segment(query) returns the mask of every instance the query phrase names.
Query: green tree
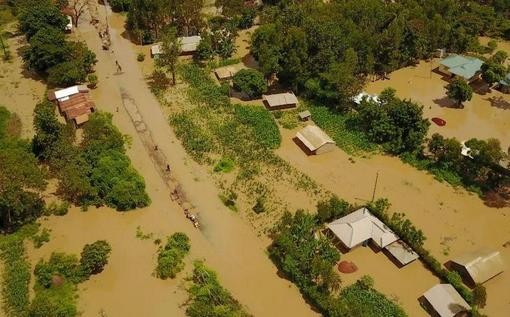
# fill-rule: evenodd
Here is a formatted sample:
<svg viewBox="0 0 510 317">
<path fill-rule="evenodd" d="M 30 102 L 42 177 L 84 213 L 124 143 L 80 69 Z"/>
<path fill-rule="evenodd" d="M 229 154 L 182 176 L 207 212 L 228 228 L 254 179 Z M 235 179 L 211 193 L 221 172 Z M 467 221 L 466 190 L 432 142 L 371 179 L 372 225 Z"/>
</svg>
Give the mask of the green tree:
<svg viewBox="0 0 510 317">
<path fill-rule="evenodd" d="M 177 35 L 175 28 L 170 28 L 165 30 L 162 36 L 162 53 L 159 57 L 157 61 L 158 65 L 168 70 L 172 75 L 172 84 L 175 85 L 176 81 L 176 69 L 178 61 L 178 57 L 181 51 L 181 43 Z"/>
<path fill-rule="evenodd" d="M 159 278 L 164 279 L 171 278 L 175 278 L 176 274 L 180 272 L 184 267 L 183 259 L 190 250 L 190 243 L 189 239 L 185 233 L 177 232 L 168 238 L 165 246 L 159 250 L 158 259 L 158 264 L 156 268 L 156 274 Z"/>
<path fill-rule="evenodd" d="M 99 240 L 91 244 L 86 244 L 83 249 L 81 253 L 80 264 L 82 271 L 83 269 L 84 274 L 88 275 L 100 273 L 108 262 L 109 255 L 111 251 L 111 246 L 107 241 L 103 240 Z"/>
<path fill-rule="evenodd" d="M 319 201 L 317 204 L 317 217 L 319 223 L 323 223 L 335 220 L 346 215 L 350 206 L 348 202 L 338 198 L 337 196 L 332 196 L 329 200 L 323 201 Z"/>
<path fill-rule="evenodd" d="M 481 68 L 482 72 L 481 76 L 483 80 L 489 84 L 489 87 L 503 79 L 505 77 L 507 73 L 507 68 L 502 65 L 501 64 L 488 62 L 489 63 L 484 63 Z"/>
<path fill-rule="evenodd" d="M 213 58 L 215 54 L 215 52 L 213 48 L 213 44 L 211 35 L 207 33 L 203 33 L 201 37 L 200 43 L 198 45 L 197 50 L 195 56 L 198 60 L 209 60 Z"/>
<path fill-rule="evenodd" d="M 47 80 L 49 85 L 56 87 L 67 87 L 81 83 L 83 83 L 86 79 L 86 73 L 82 66 L 73 61 L 68 61 L 54 66 L 48 69 L 48 76 Z"/>
<path fill-rule="evenodd" d="M 29 5 L 23 6 L 19 19 L 21 32 L 24 32 L 29 41 L 38 31 L 50 28 L 54 28 L 62 32 L 69 21 L 50 0 L 42 0 L 40 1 L 32 1 Z"/>
<path fill-rule="evenodd" d="M 23 58 L 28 67 L 29 68 L 43 74 L 50 68 L 67 60 L 70 56 L 71 51 L 69 45 L 66 43 L 65 36 L 61 31 L 51 27 L 47 27 L 38 31 L 29 41 L 29 46 L 23 51 Z"/>
<path fill-rule="evenodd" d="M 452 99 L 456 101 L 459 107 L 463 102 L 471 100 L 473 91 L 470 85 L 464 80 L 460 78 L 455 78 L 452 82 L 448 84 L 446 88 L 447 90 L 447 96 Z"/>
<path fill-rule="evenodd" d="M 250 69 L 243 69 L 236 73 L 233 78 L 233 85 L 235 89 L 246 94 L 251 98 L 257 98 L 267 91 L 267 85 L 265 80 L 263 74 L 256 70 Z"/>
<path fill-rule="evenodd" d="M 487 295 L 486 288 L 482 285 L 477 283 L 473 290 L 473 304 L 480 308 L 484 308 L 486 305 Z"/>
</svg>

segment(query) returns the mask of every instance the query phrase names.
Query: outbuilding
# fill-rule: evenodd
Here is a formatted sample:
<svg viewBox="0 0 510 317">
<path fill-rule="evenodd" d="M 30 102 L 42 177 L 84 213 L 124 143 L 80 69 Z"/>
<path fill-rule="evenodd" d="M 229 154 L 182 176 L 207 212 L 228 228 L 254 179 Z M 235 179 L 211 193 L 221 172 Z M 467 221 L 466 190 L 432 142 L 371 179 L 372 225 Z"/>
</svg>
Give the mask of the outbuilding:
<svg viewBox="0 0 510 317">
<path fill-rule="evenodd" d="M 504 271 L 504 265 L 503 260 L 499 251 L 496 251 L 484 249 L 480 249 L 472 252 L 466 253 L 456 258 L 451 261 L 451 268 L 457 271 L 473 285 L 483 283 L 501 273 Z"/>
<path fill-rule="evenodd" d="M 436 314 L 441 317 L 467 317 L 470 306 L 460 295 L 451 284 L 437 284 L 426 292 L 425 292 L 423 296 L 426 301 L 425 304 Z"/>
<path fill-rule="evenodd" d="M 385 248 L 394 260 L 395 259 L 398 263 L 398 267 L 402 267 L 414 261 L 419 258 L 419 255 L 410 247 L 405 243 L 401 239 L 392 243 L 385 247 Z"/>
<path fill-rule="evenodd" d="M 335 148 L 335 142 L 323 131 L 318 127 L 314 125 L 309 125 L 300 130 L 296 135 L 296 139 L 299 145 L 309 154 L 322 154 L 331 151 Z"/>
<path fill-rule="evenodd" d="M 201 38 L 198 34 L 194 36 L 182 37 L 179 38 L 181 45 L 181 54 L 183 55 L 192 54 L 196 51 L 201 40 Z"/>
<path fill-rule="evenodd" d="M 506 93 L 510 93 L 510 73 L 508 73 L 503 79 L 499 81 L 499 88 L 502 92 Z"/>
<path fill-rule="evenodd" d="M 48 99 L 57 103 L 60 113 L 65 117 L 67 121 L 72 122 L 75 126 L 79 126 L 88 121 L 89 119 L 89 115 L 95 111 L 95 104 L 89 98 L 89 89 L 84 86 L 72 86 L 67 88 L 58 90 L 52 90 L 48 92 Z"/>
<path fill-rule="evenodd" d="M 342 243 L 346 248 L 350 249 L 364 243 L 372 242 L 379 248 L 383 248 L 400 239 L 397 235 L 381 221 L 376 217 L 371 214 L 367 208 L 363 207 L 347 215 L 328 224 L 327 227 Z"/>
<path fill-rule="evenodd" d="M 307 121 L 311 119 L 311 112 L 308 110 L 304 110 L 306 111 L 299 112 L 298 116 L 301 121 Z"/>
<path fill-rule="evenodd" d="M 297 107 L 298 103 L 298 99 L 294 94 L 290 92 L 275 94 L 267 95 L 263 95 L 262 97 L 264 104 L 268 110 L 278 110 Z"/>
<path fill-rule="evenodd" d="M 224 66 L 226 67 L 222 67 L 215 69 L 214 73 L 215 73 L 216 78 L 220 81 L 224 81 L 232 79 L 232 78 L 238 71 L 239 70 L 232 66 Z"/>
</svg>

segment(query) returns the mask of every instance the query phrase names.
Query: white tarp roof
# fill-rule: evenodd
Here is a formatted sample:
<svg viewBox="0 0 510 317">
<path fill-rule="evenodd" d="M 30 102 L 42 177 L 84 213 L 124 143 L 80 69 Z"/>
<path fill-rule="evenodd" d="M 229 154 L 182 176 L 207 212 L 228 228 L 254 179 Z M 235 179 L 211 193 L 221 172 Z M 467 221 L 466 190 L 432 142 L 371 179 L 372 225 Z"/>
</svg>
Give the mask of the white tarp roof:
<svg viewBox="0 0 510 317">
<path fill-rule="evenodd" d="M 162 48 L 161 43 L 156 44 L 152 45 L 150 49 L 151 51 L 151 55 L 154 56 L 158 55 L 162 53 Z"/>
<path fill-rule="evenodd" d="M 326 144 L 335 144 L 335 142 L 323 131 L 318 127 L 314 125 L 308 125 L 297 133 L 296 136 L 310 151 L 314 151 Z"/>
<path fill-rule="evenodd" d="M 475 283 L 482 283 L 504 271 L 504 263 L 499 251 L 494 251 L 481 249 L 476 251 L 464 254 L 452 260 L 453 262 L 465 267 L 470 276 Z"/>
<path fill-rule="evenodd" d="M 352 98 L 353 102 L 359 105 L 360 104 L 365 97 L 368 101 L 372 101 L 376 103 L 379 103 L 379 99 L 377 95 L 371 95 L 365 92 L 361 92 L 361 93 L 357 95 Z"/>
<path fill-rule="evenodd" d="M 198 45 L 201 41 L 201 37 L 198 35 L 194 35 L 196 36 L 180 37 L 179 39 L 181 43 L 181 51 L 186 53 L 187 52 L 193 52 L 197 50 Z"/>
<path fill-rule="evenodd" d="M 276 107 L 295 104 L 298 104 L 298 100 L 296 96 L 292 93 L 285 93 L 276 94 L 268 95 L 263 95 L 262 98 L 265 102 L 266 101 L 269 107 Z"/>
<path fill-rule="evenodd" d="M 461 312 L 470 310 L 470 306 L 450 284 L 437 284 L 426 292 L 423 295 L 438 314 L 442 317 L 453 317 L 457 314 Z"/>
<path fill-rule="evenodd" d="M 55 98 L 60 100 L 61 99 L 66 98 L 72 95 L 79 93 L 79 87 L 77 84 L 76 86 L 72 86 L 64 89 L 58 90 L 54 92 Z"/>
<path fill-rule="evenodd" d="M 66 31 L 71 31 L 73 27 L 73 21 L 71 16 L 66 16 L 68 21 L 68 23 L 65 28 Z"/>
<path fill-rule="evenodd" d="M 367 208 L 362 208 L 346 216 L 336 220 L 328 224 L 327 227 L 349 248 L 356 246 L 367 240 L 372 239 L 376 245 L 382 248 L 400 239 L 396 234 L 395 234 L 383 223 L 376 217 L 371 214 Z"/>
</svg>

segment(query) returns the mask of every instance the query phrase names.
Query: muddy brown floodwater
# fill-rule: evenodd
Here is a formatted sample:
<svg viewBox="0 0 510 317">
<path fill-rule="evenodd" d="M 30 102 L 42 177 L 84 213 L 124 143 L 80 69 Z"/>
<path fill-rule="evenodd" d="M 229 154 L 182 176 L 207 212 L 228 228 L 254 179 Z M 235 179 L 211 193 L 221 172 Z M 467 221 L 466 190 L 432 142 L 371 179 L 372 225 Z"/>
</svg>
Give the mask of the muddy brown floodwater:
<svg viewBox="0 0 510 317">
<path fill-rule="evenodd" d="M 398 158 L 376 155 L 370 158 L 353 158 L 355 163 L 351 163 L 349 155 L 339 149 L 319 156 L 306 156 L 292 140 L 296 131 L 282 130 L 282 147 L 276 151 L 279 155 L 323 186 L 348 201 L 363 204 L 371 199 L 376 175 L 379 171 L 376 199 L 381 197 L 388 198 L 391 203 L 393 211 L 404 212 L 417 227 L 423 230 L 427 238 L 425 245 L 439 261 L 443 263 L 465 252 L 484 247 L 499 250 L 506 262 L 510 264 L 510 249 L 502 247 L 504 243 L 510 240 L 510 208 L 494 209 L 485 206 L 480 198 L 462 189 L 455 189 L 448 185 L 437 181 L 432 176 L 403 163 Z M 355 261 L 361 275 L 365 270 L 375 277 L 376 288 L 386 291 L 388 295 L 397 295 L 403 305 L 418 315 L 418 303 L 411 294 L 415 296 L 426 291 L 429 284 L 433 284 L 434 279 L 426 276 L 432 274 L 424 270 L 417 271 L 415 280 L 406 272 L 417 268 L 418 262 L 412 263 L 413 268 L 406 267 L 400 270 L 402 274 L 392 276 L 391 271 L 386 272 L 382 270 L 383 262 L 390 262 L 383 255 L 378 257 L 369 251 L 355 249 L 343 258 Z M 508 271 L 487 282 L 488 302 L 485 312 L 492 316 L 506 316 L 503 312 L 510 312 L 510 274 Z M 405 292 L 405 289 L 414 291 Z"/>
<path fill-rule="evenodd" d="M 179 230 L 190 236 L 192 248 L 187 267 L 192 259 L 205 259 L 208 266 L 217 271 L 221 282 L 255 316 L 318 316 L 305 301 L 292 283 L 279 277 L 276 269 L 264 252 L 268 242 L 256 236 L 252 227 L 224 206 L 218 198 L 218 190 L 212 181 L 208 170 L 190 160 L 172 131 L 156 100 L 149 90 L 136 59 L 136 52 L 129 41 L 123 37 L 122 19 L 114 16 L 112 20 L 112 51 L 103 51 L 95 29 L 83 18 L 75 36 L 85 41 L 96 54 L 98 61 L 96 68 L 99 81 L 98 89 L 91 92 L 99 110 L 112 112 L 115 125 L 124 133 L 133 137 L 128 153 L 134 166 L 145 178 L 148 193 L 152 200 L 151 206 L 140 210 L 122 213 L 104 207 L 83 212 L 74 207 L 65 217 L 50 217 L 42 221 L 42 226 L 52 228 L 51 241 L 38 250 L 30 248 L 29 256 L 33 265 L 41 257 L 48 257 L 52 251 L 61 251 L 79 254 L 84 244 L 100 239 L 108 240 L 112 246 L 112 256 L 105 270 L 80 286 L 79 308 L 85 316 L 98 316 L 101 310 L 108 316 L 184 316 L 183 304 L 187 295 L 182 288 L 183 272 L 174 280 L 161 281 L 152 275 L 155 264 L 156 247 L 152 240 L 156 238 L 163 238 Z M 170 190 L 151 159 L 150 150 L 138 135 L 131 117 L 127 111 L 121 92 L 129 92 L 130 107 L 137 107 L 137 128 L 142 121 L 156 144 L 170 165 L 174 179 L 179 182 L 189 201 L 196 207 L 203 229 L 199 232 L 185 218 L 182 210 L 169 196 Z M 141 241 L 135 237 L 138 225 L 146 233 L 154 233 L 153 239 Z M 122 65 L 123 73 L 116 74 L 115 60 Z"/>
</svg>

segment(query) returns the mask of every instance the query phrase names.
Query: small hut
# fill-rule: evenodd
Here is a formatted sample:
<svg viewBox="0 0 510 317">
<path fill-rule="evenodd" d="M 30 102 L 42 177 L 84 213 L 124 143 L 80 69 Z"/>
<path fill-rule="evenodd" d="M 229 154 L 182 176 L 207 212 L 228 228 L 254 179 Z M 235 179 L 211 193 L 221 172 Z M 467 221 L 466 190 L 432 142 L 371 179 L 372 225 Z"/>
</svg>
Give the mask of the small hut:
<svg viewBox="0 0 510 317">
<path fill-rule="evenodd" d="M 500 82 L 499 80 L 499 85 L 498 85 L 500 90 L 505 93 L 510 93 L 510 73 L 508 73 Z"/>
<path fill-rule="evenodd" d="M 284 109 L 293 108 L 297 107 L 298 101 L 297 97 L 291 92 L 286 92 L 288 93 L 283 93 L 267 95 L 263 95 L 262 97 L 264 104 L 268 110 L 279 110 Z"/>
<path fill-rule="evenodd" d="M 469 283 L 473 285 L 483 283 L 501 273 L 504 271 L 504 264 L 500 252 L 485 249 L 482 249 L 464 254 L 456 258 L 451 261 L 451 268 L 459 272 L 461 276 L 468 280 Z"/>
<path fill-rule="evenodd" d="M 196 51 L 201 40 L 201 37 L 198 35 L 194 35 L 196 36 L 180 37 L 179 39 L 181 43 L 181 54 L 183 55 L 187 55 L 192 54 Z"/>
<path fill-rule="evenodd" d="M 311 115 L 310 111 L 306 110 L 307 111 L 303 111 L 298 114 L 299 119 L 302 121 L 309 121 L 311 119 Z"/>
<path fill-rule="evenodd" d="M 426 301 L 427 306 L 435 312 L 437 316 L 444 317 L 461 317 L 468 316 L 468 312 L 470 308 L 469 304 L 464 300 L 451 284 L 437 284 L 426 292 L 425 292 L 423 296 Z"/>
<path fill-rule="evenodd" d="M 296 134 L 296 138 L 300 145 L 308 154 L 312 154 L 316 155 L 325 153 L 333 150 L 336 144 L 327 134 L 318 127 L 313 125 L 308 125 Z"/>
<path fill-rule="evenodd" d="M 233 77 L 238 71 L 235 67 L 231 66 L 224 66 L 226 67 L 222 67 L 215 69 L 214 73 L 215 73 L 216 78 L 220 81 L 226 81 L 232 79 Z"/>
</svg>

